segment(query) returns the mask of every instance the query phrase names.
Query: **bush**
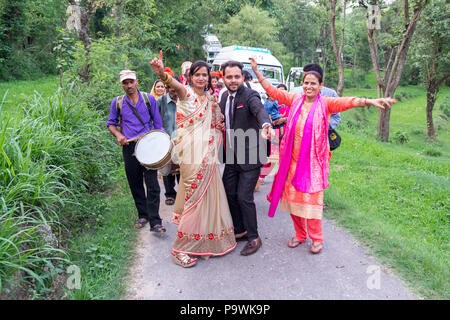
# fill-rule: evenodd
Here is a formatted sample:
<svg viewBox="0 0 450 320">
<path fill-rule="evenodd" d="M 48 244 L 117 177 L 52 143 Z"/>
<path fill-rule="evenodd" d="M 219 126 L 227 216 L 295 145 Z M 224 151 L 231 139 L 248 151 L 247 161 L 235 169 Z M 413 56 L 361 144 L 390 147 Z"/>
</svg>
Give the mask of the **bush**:
<svg viewBox="0 0 450 320">
<path fill-rule="evenodd" d="M 409 138 L 406 132 L 396 131 L 394 135 L 394 140 L 396 143 L 403 144 L 408 142 L 409 140 Z"/>
<path fill-rule="evenodd" d="M 67 216 L 62 214 L 66 206 L 74 207 L 81 204 L 85 194 L 102 190 L 108 186 L 111 180 L 111 175 L 119 165 L 121 158 L 117 156 L 117 147 L 105 127 L 104 117 L 95 110 L 88 107 L 67 89 L 65 97 L 59 92 L 47 100 L 37 95 L 23 105 L 24 116 L 22 119 L 10 118 L 4 113 L 0 113 L 0 203 L 0 295 L 2 291 L 2 284 L 15 282 L 17 271 L 23 272 L 22 282 L 33 285 L 34 295 L 38 295 L 46 291 L 51 284 L 52 279 L 49 275 L 55 276 L 56 262 L 62 259 L 63 251 L 55 249 L 48 243 L 40 230 L 41 225 L 54 230 L 64 224 Z"/>
<path fill-rule="evenodd" d="M 423 154 L 427 156 L 438 157 L 442 156 L 442 152 L 432 147 L 428 147 L 430 148 L 425 149 L 423 153 Z"/>
<path fill-rule="evenodd" d="M 450 118 L 450 95 L 448 94 L 439 102 L 438 107 L 447 118 Z"/>
</svg>

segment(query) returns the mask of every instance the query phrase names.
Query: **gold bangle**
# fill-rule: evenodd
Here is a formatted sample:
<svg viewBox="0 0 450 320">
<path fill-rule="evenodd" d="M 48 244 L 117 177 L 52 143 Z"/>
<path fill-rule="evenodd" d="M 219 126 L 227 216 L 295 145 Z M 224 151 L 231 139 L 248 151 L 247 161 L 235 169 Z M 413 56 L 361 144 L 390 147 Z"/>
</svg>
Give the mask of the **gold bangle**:
<svg viewBox="0 0 450 320">
<path fill-rule="evenodd" d="M 161 79 L 161 81 L 164 83 L 162 84 L 169 85 L 170 85 L 172 81 L 172 76 L 167 73 L 165 73 L 166 77 L 166 80 Z"/>
</svg>

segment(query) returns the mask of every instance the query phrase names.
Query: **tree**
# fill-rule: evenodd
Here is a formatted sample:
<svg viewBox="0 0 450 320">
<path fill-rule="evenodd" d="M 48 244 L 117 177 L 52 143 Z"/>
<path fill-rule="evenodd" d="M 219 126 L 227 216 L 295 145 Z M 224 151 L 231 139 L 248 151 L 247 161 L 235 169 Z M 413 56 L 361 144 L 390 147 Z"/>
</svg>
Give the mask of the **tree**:
<svg viewBox="0 0 450 320">
<path fill-rule="evenodd" d="M 76 31 L 79 38 L 82 42 L 85 50 L 86 59 L 87 63 L 85 65 L 82 69 L 77 71 L 83 82 L 88 82 L 89 78 L 90 68 L 89 57 L 92 41 L 89 35 L 89 23 L 92 15 L 94 14 L 98 7 L 102 6 L 102 1 L 87 0 L 85 3 L 85 7 L 79 5 L 80 1 L 78 0 L 67 0 L 70 4 L 66 11 L 70 14 L 68 24 L 72 25 Z"/>
<path fill-rule="evenodd" d="M 63 73 L 64 69 L 70 67 L 73 58 L 74 48 L 74 44 L 75 40 L 64 30 L 58 27 L 58 35 L 55 43 L 55 47 L 53 49 L 57 55 L 57 66 L 59 73 L 59 82 L 61 90 L 63 87 L 62 78 L 63 80 Z"/>
<path fill-rule="evenodd" d="M 276 9 L 274 15 L 277 19 L 277 23 L 279 30 L 279 38 L 282 43 L 293 55 L 293 64 L 296 66 L 302 66 L 307 63 L 313 61 L 317 58 L 316 49 L 321 46 L 321 28 L 324 24 L 323 17 L 320 13 L 319 7 L 310 5 L 305 1 L 275 0 L 275 5 Z M 329 24 L 325 23 L 326 27 Z M 308 30 L 308 32 L 303 31 Z"/>
<path fill-rule="evenodd" d="M 337 90 L 337 94 L 341 97 L 344 87 L 344 68 L 342 59 L 343 53 L 345 34 L 346 5 L 347 4 L 346 0 L 343 0 L 343 17 L 341 34 L 341 38 L 339 48 L 338 48 L 337 44 L 337 40 L 335 22 L 336 12 L 337 0 L 329 0 L 330 6 L 330 24 L 332 40 L 333 50 L 338 66 L 339 80 Z"/>
<path fill-rule="evenodd" d="M 403 0 L 403 7 L 400 0 L 393 3 L 391 8 L 394 12 L 396 17 L 400 17 L 400 13 L 403 12 L 403 18 L 401 19 L 401 26 L 397 26 L 398 36 L 386 46 L 387 62 L 384 68 L 385 71 L 382 77 L 381 70 L 378 47 L 377 30 L 377 20 L 376 11 L 379 9 L 378 4 L 379 0 L 373 0 L 373 5 L 369 7 L 365 4 L 364 5 L 370 9 L 367 11 L 368 29 L 368 38 L 372 62 L 377 79 L 378 97 L 393 97 L 396 89 L 399 84 L 413 35 L 416 29 L 417 23 L 422 12 L 428 4 L 430 0 L 415 0 L 412 5 L 413 12 L 410 16 L 409 0 Z M 377 134 L 380 140 L 386 142 L 389 140 L 389 131 L 390 109 L 379 111 Z"/>
<path fill-rule="evenodd" d="M 427 125 L 427 135 L 431 138 L 435 138 L 435 130 L 433 120 L 433 110 L 439 91 L 440 86 L 450 77 L 450 52 L 449 43 L 450 45 L 449 24 L 450 16 L 445 0 L 433 0 L 432 5 L 426 8 L 424 14 L 421 18 L 421 23 L 417 30 L 416 39 L 416 43 L 412 48 L 412 58 L 415 66 L 419 69 L 427 91 L 427 103 L 426 107 Z"/>
<path fill-rule="evenodd" d="M 288 64 L 291 57 L 282 43 L 278 39 L 279 30 L 278 28 L 276 19 L 269 16 L 267 11 L 247 5 L 245 5 L 239 13 L 229 19 L 229 22 L 218 26 L 218 32 L 222 45 L 226 46 L 235 44 L 254 47 L 262 47 L 270 49 L 276 57 L 277 56 L 282 64 Z"/>
<path fill-rule="evenodd" d="M 268 46 L 274 46 L 277 35 L 276 22 L 274 18 L 270 18 L 267 12 L 249 5 L 245 5 L 238 14 L 230 18 L 229 22 L 221 25 L 218 28 L 218 32 L 223 46 L 237 44 L 255 47 Z"/>
</svg>

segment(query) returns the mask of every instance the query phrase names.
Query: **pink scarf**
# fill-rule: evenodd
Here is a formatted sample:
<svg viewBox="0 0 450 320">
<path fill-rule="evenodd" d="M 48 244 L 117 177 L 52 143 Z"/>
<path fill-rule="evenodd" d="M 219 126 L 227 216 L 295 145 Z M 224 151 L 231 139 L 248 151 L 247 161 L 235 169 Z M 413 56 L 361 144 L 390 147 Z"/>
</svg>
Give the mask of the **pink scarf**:
<svg viewBox="0 0 450 320">
<path fill-rule="evenodd" d="M 304 128 L 299 157 L 296 168 L 295 174 L 292 180 L 292 185 L 298 190 L 305 193 L 314 193 L 322 191 L 328 187 L 328 161 L 327 157 L 328 129 L 328 123 L 326 106 L 323 98 L 318 94 L 308 114 Z M 271 202 L 269 210 L 269 217 L 273 217 L 282 194 L 288 173 L 292 154 L 295 131 L 295 127 L 298 121 L 306 97 L 304 95 L 295 101 L 292 108 L 289 113 L 285 135 L 282 142 L 280 153 L 280 166 L 274 180 L 271 191 L 267 198 Z M 311 177 L 311 172 L 317 172 L 321 171 L 322 179 L 317 179 L 317 177 Z M 316 125 L 314 125 L 314 118 L 316 113 L 319 118 Z M 317 108 L 319 101 L 322 108 Z M 314 150 L 311 149 L 314 145 Z"/>
</svg>

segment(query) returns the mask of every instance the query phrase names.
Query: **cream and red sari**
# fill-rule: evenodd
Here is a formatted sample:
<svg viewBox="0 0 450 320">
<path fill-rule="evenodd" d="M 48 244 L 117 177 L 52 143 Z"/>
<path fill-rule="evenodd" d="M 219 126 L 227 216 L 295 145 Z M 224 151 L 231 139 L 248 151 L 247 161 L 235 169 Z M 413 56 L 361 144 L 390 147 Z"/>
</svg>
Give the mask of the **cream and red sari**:
<svg viewBox="0 0 450 320">
<path fill-rule="evenodd" d="M 222 133 L 214 127 L 221 114 L 218 105 L 214 103 L 213 97 L 207 93 L 205 97 L 198 97 L 190 87 L 186 87 L 188 96 L 177 104 L 177 136 L 174 142 L 179 165 L 181 178 L 178 188 L 172 222 L 178 224 L 178 230 L 173 248 L 174 252 L 192 255 L 205 255 L 220 256 L 232 251 L 236 246 L 233 224 L 224 188 L 218 166 L 218 152 L 222 142 Z"/>
</svg>

